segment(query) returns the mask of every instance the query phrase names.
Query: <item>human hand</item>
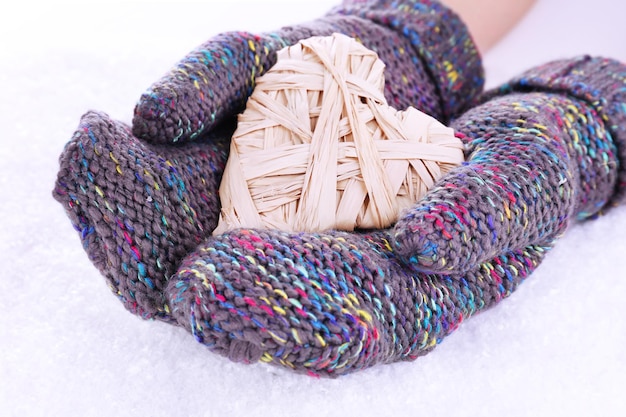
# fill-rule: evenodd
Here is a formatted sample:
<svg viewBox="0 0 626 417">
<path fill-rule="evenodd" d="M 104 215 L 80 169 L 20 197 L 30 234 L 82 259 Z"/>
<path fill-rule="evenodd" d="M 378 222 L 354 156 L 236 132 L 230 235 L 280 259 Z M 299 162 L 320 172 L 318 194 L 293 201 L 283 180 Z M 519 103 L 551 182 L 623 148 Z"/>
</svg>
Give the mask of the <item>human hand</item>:
<svg viewBox="0 0 626 417">
<path fill-rule="evenodd" d="M 175 273 L 183 257 L 208 237 L 216 226 L 220 207 L 217 191 L 226 161 L 235 112 L 241 110 L 254 84 L 254 79 L 272 64 L 276 49 L 305 37 L 338 31 L 357 38 L 371 49 L 375 49 L 387 66 L 386 99 L 399 109 L 411 105 L 445 120 L 468 106 L 482 90 L 483 82 L 480 58 L 465 27 L 452 12 L 435 1 L 425 0 L 420 2 L 348 1 L 322 18 L 306 24 L 282 29 L 274 33 L 257 35 L 238 33 L 218 35 L 191 53 L 144 94 L 138 103 L 132 128 L 99 112 L 87 112 L 60 158 L 60 168 L 53 195 L 65 209 L 90 259 L 106 279 L 111 289 L 129 311 L 142 317 L 172 321 L 170 308 L 163 292 L 171 275 Z"/>
<path fill-rule="evenodd" d="M 209 238 L 185 259 L 165 289 L 173 317 L 201 343 L 232 360 L 243 362 L 267 362 L 312 375 L 337 376 L 382 363 L 413 359 L 430 351 L 464 320 L 506 298 L 534 271 L 572 220 L 588 218 L 626 198 L 626 65 L 606 59 L 585 57 L 552 63 L 532 70 L 485 96 L 485 102 L 469 110 L 452 123 L 464 137 L 468 153 L 467 163 L 451 171 L 391 229 L 366 232 L 287 233 L 275 230 L 238 229 Z"/>
<path fill-rule="evenodd" d="M 624 200 L 626 151 L 625 88 L 626 71 L 623 64 L 610 59 L 582 57 L 554 62 L 532 69 L 484 97 L 485 103 L 470 110 L 451 124 L 454 129 L 465 134 L 468 158 L 467 163 L 445 179 L 444 185 L 433 190 L 398 221 L 394 230 L 394 246 L 403 259 L 420 271 L 438 273 L 465 272 L 503 252 L 532 245 L 550 245 L 573 221 L 592 217 L 601 211 Z"/>
</svg>

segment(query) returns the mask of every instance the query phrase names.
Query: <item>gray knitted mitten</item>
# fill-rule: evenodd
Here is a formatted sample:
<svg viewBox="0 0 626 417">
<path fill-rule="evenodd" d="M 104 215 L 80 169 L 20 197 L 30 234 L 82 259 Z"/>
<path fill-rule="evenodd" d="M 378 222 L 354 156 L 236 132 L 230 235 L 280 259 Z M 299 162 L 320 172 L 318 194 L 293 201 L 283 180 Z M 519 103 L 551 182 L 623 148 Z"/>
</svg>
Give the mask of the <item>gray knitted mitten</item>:
<svg viewBox="0 0 626 417">
<path fill-rule="evenodd" d="M 238 362 L 268 362 L 313 375 L 337 376 L 382 363 L 413 359 L 429 351 L 464 320 L 507 297 L 537 266 L 571 220 L 588 218 L 608 206 L 624 201 L 626 185 L 626 65 L 607 59 L 585 57 L 550 64 L 530 71 L 486 96 L 484 103 L 469 110 L 453 123 L 467 145 L 467 162 L 444 177 L 394 228 L 367 233 L 288 233 L 272 230 L 238 230 L 209 238 L 185 259 L 166 289 L 173 317 L 207 347 Z"/>
<path fill-rule="evenodd" d="M 88 112 L 82 118 L 73 138 L 66 146 L 59 160 L 60 168 L 53 195 L 63 206 L 77 232 L 91 261 L 105 277 L 111 289 L 131 312 L 145 318 L 171 319 L 163 292 L 167 279 L 175 272 L 181 259 L 213 231 L 217 223 L 219 201 L 217 193 L 228 151 L 230 132 L 214 132 L 213 136 L 183 147 L 148 144 L 135 138 L 127 125 L 110 119 L 105 113 Z"/>
<path fill-rule="evenodd" d="M 483 82 L 480 58 L 465 26 L 454 13 L 434 0 L 398 2 L 372 1 L 347 1 L 323 18 L 307 24 L 282 29 L 274 34 L 257 35 L 230 33 L 215 37 L 191 53 L 144 94 L 137 105 L 132 135 L 128 127 L 101 113 L 90 112 L 83 117 L 79 127 L 61 156 L 54 196 L 64 207 L 91 260 L 106 278 L 113 291 L 130 311 L 144 318 L 172 319 L 163 290 L 185 255 L 203 241 L 215 228 L 220 207 L 217 191 L 227 156 L 232 117 L 244 104 L 254 85 L 254 79 L 274 62 L 276 49 L 306 37 L 338 31 L 357 38 L 367 46 L 376 50 L 387 66 L 387 100 L 399 109 L 411 105 L 444 118 L 456 113 L 471 103 L 482 90 Z"/>
</svg>

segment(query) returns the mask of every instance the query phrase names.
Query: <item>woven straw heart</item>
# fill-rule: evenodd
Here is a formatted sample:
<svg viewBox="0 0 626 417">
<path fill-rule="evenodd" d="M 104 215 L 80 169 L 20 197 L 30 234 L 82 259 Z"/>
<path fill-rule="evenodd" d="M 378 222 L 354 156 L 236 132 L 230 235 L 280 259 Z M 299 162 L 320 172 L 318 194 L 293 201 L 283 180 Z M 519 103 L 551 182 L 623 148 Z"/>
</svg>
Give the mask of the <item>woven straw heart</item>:
<svg viewBox="0 0 626 417">
<path fill-rule="evenodd" d="M 383 94 L 384 82 L 384 65 L 373 52 L 347 36 L 337 34 L 332 36 L 310 38 L 279 52 L 277 64 L 257 80 L 255 89 L 238 121 L 220 190 L 222 209 L 216 234 L 238 227 L 272 228 L 290 231 L 319 231 L 331 229 L 380 228 L 388 227 L 396 221 L 401 210 L 412 205 L 446 172 L 463 161 L 462 144 L 453 131 L 429 116 L 413 108 L 400 112 L 388 106 Z"/>
</svg>

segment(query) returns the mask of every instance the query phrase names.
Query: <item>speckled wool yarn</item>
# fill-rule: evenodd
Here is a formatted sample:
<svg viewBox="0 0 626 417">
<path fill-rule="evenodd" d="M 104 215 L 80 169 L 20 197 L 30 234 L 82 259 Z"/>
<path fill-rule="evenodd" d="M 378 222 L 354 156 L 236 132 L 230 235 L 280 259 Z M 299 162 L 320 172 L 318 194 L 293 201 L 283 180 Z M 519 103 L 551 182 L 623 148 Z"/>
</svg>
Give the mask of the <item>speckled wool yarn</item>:
<svg viewBox="0 0 626 417">
<path fill-rule="evenodd" d="M 588 218 L 611 202 L 623 201 L 626 121 L 625 65 L 601 58 L 583 58 L 549 64 L 490 94 L 484 103 L 471 109 L 453 123 L 465 136 L 469 152 L 467 164 L 452 171 L 407 217 L 403 225 L 370 233 L 290 233 L 268 230 L 260 231 L 245 229 L 210 238 L 186 258 L 166 289 L 173 317 L 193 334 L 197 341 L 237 362 L 269 362 L 311 375 L 338 376 L 377 364 L 412 359 L 428 352 L 465 319 L 507 297 L 533 271 L 573 218 Z M 445 264 L 435 257 L 408 256 L 398 250 L 398 231 L 419 241 L 423 223 L 435 225 L 429 237 L 435 242 L 427 247 L 436 256 L 449 247 L 435 241 L 453 242 L 458 233 L 466 246 Z M 594 100 L 588 101 L 586 92 L 594 91 Z M 528 88 L 531 81 L 541 87 Z"/>
<path fill-rule="evenodd" d="M 136 107 L 133 122 L 133 132 L 137 137 L 153 142 L 185 141 L 197 138 L 200 133 L 209 130 L 224 118 L 242 110 L 255 84 L 255 78 L 275 63 L 276 51 L 312 36 L 326 36 L 336 32 L 355 38 L 369 49 L 374 50 L 387 65 L 385 94 L 390 105 L 398 109 L 413 106 L 445 123 L 453 115 L 463 110 L 483 88 L 483 75 L 480 57 L 466 28 L 456 14 L 438 2 L 433 0 L 369 1 L 348 0 L 322 18 L 300 25 L 285 27 L 275 32 L 256 35 L 244 32 L 226 33 L 210 39 L 182 60 L 164 77 L 155 83 L 143 94 Z"/>
<path fill-rule="evenodd" d="M 200 142 L 180 147 L 147 144 L 133 137 L 128 126 L 113 120 L 103 113 L 89 112 L 82 117 L 78 128 L 60 158 L 60 168 L 53 195 L 62 204 L 81 239 L 84 248 L 93 263 L 105 277 L 111 289 L 120 299 L 128 310 L 144 318 L 171 319 L 163 292 L 167 280 L 185 255 L 211 233 L 217 223 L 219 202 L 217 191 L 227 157 L 229 132 L 215 135 L 209 143 Z"/>
<path fill-rule="evenodd" d="M 462 276 L 416 274 L 400 261 L 390 244 L 392 237 L 389 229 L 364 234 L 341 232 L 315 233 L 291 233 L 278 231 L 243 229 L 210 238 L 184 261 L 166 289 L 173 317 L 199 341 L 213 351 L 237 362 L 252 363 L 259 361 L 273 364 L 314 376 L 339 376 L 379 364 L 414 359 L 430 351 L 468 317 L 493 305 L 510 294 L 539 265 L 549 247 L 533 246 L 503 253 Z"/>
<path fill-rule="evenodd" d="M 624 200 L 626 181 L 624 166 L 626 159 L 626 68 L 621 62 L 601 58 L 582 57 L 574 59 L 553 62 L 531 70 L 486 96 L 490 101 L 467 112 L 452 124 L 453 129 L 467 134 L 467 164 L 446 178 L 396 223 L 394 237 L 397 252 L 420 271 L 442 273 L 459 273 L 467 271 L 505 251 L 533 244 L 546 245 L 564 232 L 570 222 L 593 216 L 604 208 Z M 502 93 L 521 93 L 498 98 Z"/>
</svg>

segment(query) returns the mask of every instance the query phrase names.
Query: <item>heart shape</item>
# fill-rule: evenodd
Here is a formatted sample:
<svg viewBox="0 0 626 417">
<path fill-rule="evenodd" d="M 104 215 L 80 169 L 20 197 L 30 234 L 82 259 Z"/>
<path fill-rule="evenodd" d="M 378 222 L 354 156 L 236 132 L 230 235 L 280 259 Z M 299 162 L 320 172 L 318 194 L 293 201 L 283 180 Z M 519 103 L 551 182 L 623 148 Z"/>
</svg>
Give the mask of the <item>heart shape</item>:
<svg viewBox="0 0 626 417">
<path fill-rule="evenodd" d="M 400 112 L 388 105 L 384 95 L 384 64 L 375 53 L 351 38 L 339 33 L 326 37 L 313 37 L 278 52 L 277 62 L 267 73 L 260 77 L 243 113 L 239 115 L 237 128 L 232 138 L 230 154 L 219 191 L 222 207 L 218 226 L 214 234 L 241 227 L 313 232 L 331 229 L 350 230 L 357 228 L 384 228 L 394 224 L 402 210 L 411 206 L 444 174 L 463 161 L 463 146 L 452 129 L 412 107 Z"/>
</svg>

